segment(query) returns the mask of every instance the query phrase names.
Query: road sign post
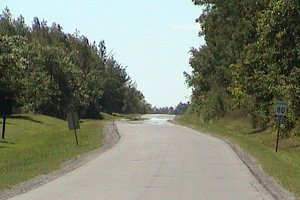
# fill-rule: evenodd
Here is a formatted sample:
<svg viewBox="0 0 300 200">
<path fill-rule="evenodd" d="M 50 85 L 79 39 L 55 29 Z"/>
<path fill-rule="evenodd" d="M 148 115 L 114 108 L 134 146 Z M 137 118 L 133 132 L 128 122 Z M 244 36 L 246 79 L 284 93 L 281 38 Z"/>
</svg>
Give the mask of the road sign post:
<svg viewBox="0 0 300 200">
<path fill-rule="evenodd" d="M 281 121 L 280 119 L 278 123 L 277 126 L 277 133 L 276 146 L 276 154 L 278 150 L 278 146 L 279 138 L 280 128 L 281 122 L 280 121 Z"/>
<path fill-rule="evenodd" d="M 2 138 L 4 141 L 5 137 L 5 133 L 6 119 L 6 114 L 7 113 L 3 112 L 3 120 L 2 133 Z"/>
<path fill-rule="evenodd" d="M 275 120 L 277 123 L 277 131 L 276 148 L 276 152 L 278 151 L 278 147 L 280 131 L 280 127 L 282 122 L 286 116 L 287 114 L 287 109 L 288 107 L 286 102 L 282 101 L 276 101 L 275 104 L 274 110 L 275 116 Z"/>
<path fill-rule="evenodd" d="M 74 130 L 74 132 L 77 146 L 79 144 L 78 141 L 78 139 L 76 129 L 80 129 L 79 122 L 79 120 L 77 112 L 69 112 L 71 113 L 67 113 L 67 119 L 69 130 Z"/>
<path fill-rule="evenodd" d="M 12 100 L 8 98 L 4 97 L 6 96 L 1 96 L 1 93 L 0 95 L 0 115 L 2 114 L 3 119 L 2 132 L 2 137 L 3 141 L 5 138 L 6 122 L 7 116 L 9 116 L 12 112 Z"/>
</svg>

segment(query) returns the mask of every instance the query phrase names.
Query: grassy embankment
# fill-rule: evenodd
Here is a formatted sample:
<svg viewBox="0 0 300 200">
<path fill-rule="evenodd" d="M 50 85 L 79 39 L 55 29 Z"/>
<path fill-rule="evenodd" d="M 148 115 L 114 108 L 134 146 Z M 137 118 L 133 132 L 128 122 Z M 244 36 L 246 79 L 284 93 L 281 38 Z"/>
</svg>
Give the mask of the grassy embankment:
<svg viewBox="0 0 300 200">
<path fill-rule="evenodd" d="M 0 140 L 0 190 L 11 186 L 41 174 L 47 173 L 59 168 L 62 163 L 78 155 L 95 149 L 101 146 L 103 142 L 103 127 L 107 120 L 113 120 L 119 118 L 136 118 L 137 115 L 115 115 L 101 114 L 104 116 L 104 120 L 80 120 L 80 130 L 77 130 L 79 146 L 76 146 L 74 132 L 68 130 L 68 126 L 66 121 L 42 115 L 13 115 L 7 119 L 6 128 L 5 140 Z M 2 118 L 0 121 L 1 132 L 2 134 Z"/>
<path fill-rule="evenodd" d="M 212 121 L 209 123 L 205 123 L 198 117 L 194 115 L 190 115 L 186 114 L 176 119 L 177 123 L 183 125 L 214 135 L 220 136 L 241 147 L 246 153 L 250 155 L 258 161 L 266 172 L 272 176 L 288 190 L 294 192 L 300 200 L 300 138 L 295 137 L 287 139 L 281 139 L 279 142 L 279 149 L 277 153 L 275 152 L 276 130 L 271 128 L 261 132 L 255 132 L 251 127 L 250 120 L 242 116 L 228 117 L 218 120 Z"/>
</svg>

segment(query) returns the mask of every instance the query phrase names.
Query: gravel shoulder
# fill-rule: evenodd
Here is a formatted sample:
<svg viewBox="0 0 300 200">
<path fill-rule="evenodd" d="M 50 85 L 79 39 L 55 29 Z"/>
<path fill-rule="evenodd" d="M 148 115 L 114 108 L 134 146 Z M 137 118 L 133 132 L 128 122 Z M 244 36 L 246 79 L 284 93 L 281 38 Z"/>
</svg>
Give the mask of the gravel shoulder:
<svg viewBox="0 0 300 200">
<path fill-rule="evenodd" d="M 83 165 L 94 158 L 98 157 L 100 155 L 104 152 L 108 150 L 118 143 L 120 136 L 114 122 L 110 122 L 105 125 L 103 132 L 104 136 L 104 143 L 102 147 L 98 149 L 92 151 L 78 156 L 66 162 L 64 162 L 60 168 L 50 173 L 41 175 L 16 185 L 11 188 L 0 191 L 0 200 L 8 199 L 12 197 L 26 192 L 30 190 L 38 187 L 57 178 L 70 172 Z"/>
</svg>

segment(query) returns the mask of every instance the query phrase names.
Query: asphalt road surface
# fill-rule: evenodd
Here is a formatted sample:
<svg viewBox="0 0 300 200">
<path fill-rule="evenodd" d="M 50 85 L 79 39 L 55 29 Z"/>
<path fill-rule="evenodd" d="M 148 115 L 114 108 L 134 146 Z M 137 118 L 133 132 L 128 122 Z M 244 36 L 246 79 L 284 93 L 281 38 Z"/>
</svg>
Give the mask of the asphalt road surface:
<svg viewBox="0 0 300 200">
<path fill-rule="evenodd" d="M 110 150 L 77 169 L 40 187 L 13 198 L 15 200 L 51 200 L 55 199 L 74 200 L 78 199 L 87 200 L 157 200 L 210 200 L 226 199 L 231 200 L 235 199 L 240 200 L 273 199 L 271 195 L 265 190 L 253 176 L 245 165 L 230 147 L 229 145 L 220 140 L 184 127 L 178 126 L 167 122 L 168 116 L 160 117 L 152 115 L 152 119 L 141 122 L 116 122 L 121 138 L 119 143 Z"/>
</svg>

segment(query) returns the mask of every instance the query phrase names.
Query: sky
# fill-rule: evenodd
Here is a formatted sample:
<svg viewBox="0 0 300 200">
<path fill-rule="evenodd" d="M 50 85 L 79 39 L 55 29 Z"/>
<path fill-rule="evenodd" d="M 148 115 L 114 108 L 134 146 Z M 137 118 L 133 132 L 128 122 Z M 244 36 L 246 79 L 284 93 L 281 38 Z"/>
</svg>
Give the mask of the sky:
<svg viewBox="0 0 300 200">
<path fill-rule="evenodd" d="M 190 56 L 189 51 L 192 47 L 198 47 L 204 44 L 204 39 L 197 36 L 200 29 L 199 24 L 195 24 L 195 20 L 201 13 L 201 7 L 192 5 L 191 0 L 41 0 L 0 0 L 0 8 L 2 12 L 7 6 L 15 19 L 21 15 L 25 18 L 26 25 L 31 26 L 34 17 L 46 20 L 49 26 L 54 22 L 61 25 L 65 33 L 73 33 L 77 30 L 88 38 L 90 42 L 104 40 L 110 55 L 113 55 L 118 62 L 127 67 L 127 71 L 129 75 L 137 84 L 137 88 L 144 94 L 146 101 L 154 106 L 160 107 L 167 106 L 175 106 L 180 102 L 185 102 L 189 101 L 191 93 L 191 89 L 185 84 L 184 71 L 190 73 L 192 68 L 188 65 Z"/>
</svg>

